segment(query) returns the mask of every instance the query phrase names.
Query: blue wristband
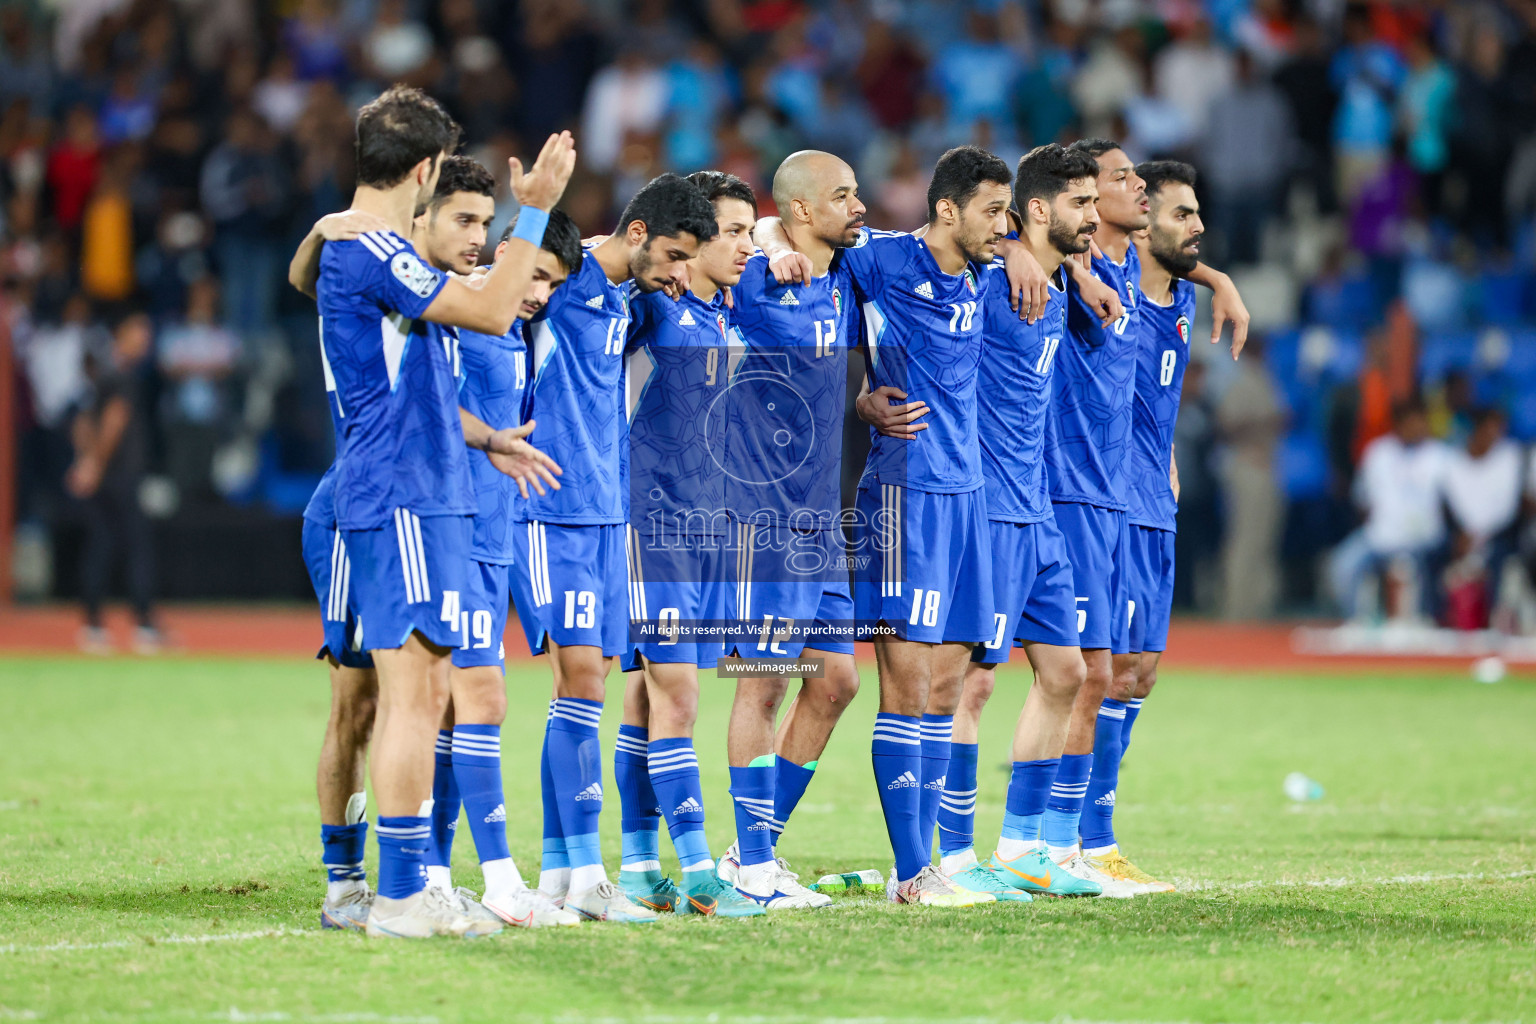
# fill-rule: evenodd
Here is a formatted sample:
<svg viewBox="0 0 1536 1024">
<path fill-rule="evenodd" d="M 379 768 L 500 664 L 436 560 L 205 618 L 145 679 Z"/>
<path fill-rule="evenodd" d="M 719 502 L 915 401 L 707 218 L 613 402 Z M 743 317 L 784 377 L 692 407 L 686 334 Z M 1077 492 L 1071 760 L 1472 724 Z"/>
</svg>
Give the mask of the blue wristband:
<svg viewBox="0 0 1536 1024">
<path fill-rule="evenodd" d="M 543 238 L 549 218 L 549 211 L 523 206 L 518 213 L 512 237 L 526 241 L 537 247 L 541 246 Z"/>
</svg>

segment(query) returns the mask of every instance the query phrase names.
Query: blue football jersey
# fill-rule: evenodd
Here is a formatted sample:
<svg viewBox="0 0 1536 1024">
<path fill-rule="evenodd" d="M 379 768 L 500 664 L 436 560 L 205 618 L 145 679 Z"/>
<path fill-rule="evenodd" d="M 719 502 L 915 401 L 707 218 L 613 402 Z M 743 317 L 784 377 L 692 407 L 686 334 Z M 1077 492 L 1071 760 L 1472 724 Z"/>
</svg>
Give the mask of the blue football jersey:
<svg viewBox="0 0 1536 1024">
<path fill-rule="evenodd" d="M 528 440 L 563 467 L 562 488 L 542 496 L 531 495 L 526 507 L 529 520 L 571 525 L 620 524 L 628 522 L 628 445 L 624 379 L 624 353 L 630 318 L 628 284 L 612 284 L 595 258 L 586 258 L 529 325 L 534 380 L 525 393 L 524 418 L 538 421 Z"/>
<path fill-rule="evenodd" d="M 421 259 L 406 240 L 391 232 L 370 232 L 354 240 L 325 244 L 317 288 L 323 370 L 335 417 L 341 426 L 335 485 L 337 520 L 343 530 L 372 529 L 390 524 L 396 508 L 405 508 L 418 516 L 469 515 L 475 510 L 466 449 L 458 411 L 459 342 L 453 333 L 418 319 L 443 287 L 447 276 Z"/>
<path fill-rule="evenodd" d="M 458 331 L 464 380 L 460 395 L 461 407 L 495 429 L 519 426 L 527 378 L 527 349 L 520 321 L 504 336 L 490 336 L 462 329 Z M 508 566 L 513 560 L 512 524 L 520 519 L 522 498 L 516 482 L 496 468 L 483 452 L 471 452 L 469 462 L 477 506 L 470 554 L 477 561 Z"/>
<path fill-rule="evenodd" d="M 969 264 L 958 276 L 942 273 L 925 243 L 910 234 L 861 230 L 855 246 L 844 249 L 841 256 L 853 279 L 864 327 L 863 345 L 870 368 L 871 390 L 888 385 L 907 393 L 906 402 L 925 401 L 930 410 L 923 420 L 928 426 L 911 440 L 884 437 L 871 428 L 872 446 L 860 487 L 886 483 L 933 493 L 964 493 L 982 486 L 977 426 L 976 385 L 982 345 L 981 285 L 984 269 Z"/>
<path fill-rule="evenodd" d="M 1067 333 L 1057 354 L 1045 449 L 1049 491 L 1053 501 L 1075 502 L 1118 510 L 1126 509 L 1126 475 L 1130 436 L 1131 407 L 1135 386 L 1139 261 L 1133 243 L 1123 265 L 1101 256 L 1092 261 L 1093 276 L 1114 288 L 1124 302 L 1125 314 L 1106 329 L 1081 297 L 1075 282 L 1069 282 L 1066 317 Z"/>
<path fill-rule="evenodd" d="M 335 529 L 336 521 L 334 486 L 337 467 L 334 461 L 322 477 L 303 512 L 303 518 L 331 529 Z"/>
<path fill-rule="evenodd" d="M 1174 531 L 1177 509 L 1170 482 L 1170 467 L 1174 430 L 1180 405 L 1182 386 L 1190 354 L 1190 338 L 1196 310 L 1195 288 L 1189 281 L 1175 280 L 1172 302 L 1165 307 L 1146 300 L 1141 303 L 1130 463 L 1128 474 L 1129 523 Z"/>
<path fill-rule="evenodd" d="M 984 300 L 984 343 L 977 394 L 979 409 L 979 437 L 989 520 L 1032 524 L 1052 516 L 1043 453 L 1054 362 L 1065 335 L 1066 294 L 1060 272 L 1050 281 L 1048 307 L 1034 324 L 1023 323 L 1009 304 L 1006 274 L 999 259 L 990 273 Z"/>
<path fill-rule="evenodd" d="M 857 318 L 853 310 L 853 282 L 839 255 L 828 273 L 805 284 L 778 285 L 768 267 L 768 259 L 760 252 L 751 257 L 740 281 L 734 288 L 731 316 L 744 345 L 732 370 L 726 404 L 728 424 L 728 471 L 725 478 L 727 505 L 742 522 L 789 525 L 802 529 L 833 529 L 841 513 L 841 458 L 847 383 L 847 356 Z"/>
<path fill-rule="evenodd" d="M 630 440 L 630 519 L 642 536 L 729 536 L 731 524 L 725 508 L 726 434 L 722 396 L 727 392 L 728 366 L 734 335 L 721 292 L 707 302 L 688 292 L 675 301 L 663 293 L 642 294 L 637 289 L 631 296 L 632 318 L 626 368 Z"/>
</svg>

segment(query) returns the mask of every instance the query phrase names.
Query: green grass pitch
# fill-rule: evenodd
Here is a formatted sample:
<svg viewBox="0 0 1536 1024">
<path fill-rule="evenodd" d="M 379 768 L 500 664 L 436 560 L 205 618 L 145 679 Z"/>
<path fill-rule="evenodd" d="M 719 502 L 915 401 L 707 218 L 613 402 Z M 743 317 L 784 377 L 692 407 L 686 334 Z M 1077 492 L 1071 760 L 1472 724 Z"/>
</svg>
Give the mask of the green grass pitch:
<svg viewBox="0 0 1536 1024">
<path fill-rule="evenodd" d="M 833 911 L 742 921 L 671 919 L 649 927 L 586 925 L 557 934 L 513 932 L 477 942 L 384 943 L 317 930 L 322 887 L 312 775 L 328 699 L 320 665 L 276 660 L 58 660 L 0 660 L 0 1020 L 264 1021 L 647 1020 L 660 1024 L 787 1021 L 1510 1021 L 1536 1019 L 1536 687 L 1526 680 L 1481 687 L 1461 672 L 1334 676 L 1273 671 L 1240 675 L 1168 670 L 1140 720 L 1122 778 L 1118 830 L 1128 852 L 1147 869 L 1181 883 L 1181 893 L 1123 901 L 1058 901 L 963 910 L 896 908 L 869 897 L 845 897 Z M 780 848 L 804 875 L 890 864 L 867 759 L 876 683 L 870 670 Z M 511 847 L 526 876 L 536 877 L 539 841 L 537 762 L 549 682 L 542 665 L 513 668 L 504 749 Z M 1016 668 L 1003 673 L 983 736 L 977 833 L 986 847 L 1001 821 L 1008 735 L 1028 681 Z M 730 684 L 707 678 L 698 737 L 713 848 L 732 838 L 724 750 Z M 1323 802 L 1293 806 L 1280 791 L 1290 770 L 1304 770 L 1328 788 Z M 456 881 L 479 883 L 467 827 L 454 848 Z M 611 791 L 603 830 L 610 871 L 618 867 L 618 807 Z M 617 699 L 603 719 L 606 750 L 617 727 Z"/>
</svg>

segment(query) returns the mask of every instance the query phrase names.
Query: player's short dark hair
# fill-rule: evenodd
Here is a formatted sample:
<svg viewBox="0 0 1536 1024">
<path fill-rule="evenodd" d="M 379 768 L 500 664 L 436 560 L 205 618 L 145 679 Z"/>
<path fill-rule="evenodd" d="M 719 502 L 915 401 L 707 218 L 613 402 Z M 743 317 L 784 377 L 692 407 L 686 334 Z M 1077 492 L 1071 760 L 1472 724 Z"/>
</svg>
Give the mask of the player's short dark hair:
<svg viewBox="0 0 1536 1024">
<path fill-rule="evenodd" d="M 1104 154 L 1114 150 L 1124 148 L 1117 141 L 1101 138 L 1078 139 L 1066 148 L 1073 151 L 1085 153 L 1096 160 Z"/>
<path fill-rule="evenodd" d="M 472 158 L 462 155 L 450 155 L 444 159 L 433 197 L 429 205 L 434 211 L 443 205 L 456 193 L 467 192 L 494 198 L 496 189 L 495 179 L 488 170 Z"/>
<path fill-rule="evenodd" d="M 703 170 L 689 174 L 686 179 L 698 189 L 710 203 L 727 198 L 740 200 L 751 206 L 755 218 L 758 208 L 754 191 L 746 181 L 733 174 L 716 170 Z"/>
<path fill-rule="evenodd" d="M 1188 163 L 1174 160 L 1144 161 L 1136 167 L 1136 173 L 1145 183 L 1145 195 L 1150 199 L 1160 192 L 1165 185 L 1180 184 L 1195 188 L 1198 175 L 1196 168 Z"/>
<path fill-rule="evenodd" d="M 1398 424 L 1413 416 L 1427 416 L 1428 411 L 1426 402 L 1421 395 L 1415 393 L 1394 402 L 1391 407 L 1391 419 L 1394 424 Z"/>
<path fill-rule="evenodd" d="M 674 173 L 665 173 L 653 179 L 640 189 L 625 207 L 617 231 L 623 233 L 632 222 L 639 221 L 645 225 L 648 237 L 674 237 L 685 233 L 694 235 L 701 243 L 713 239 L 718 231 L 713 205 L 695 185 Z"/>
<path fill-rule="evenodd" d="M 555 255 L 563 265 L 568 274 L 574 274 L 582 264 L 583 254 L 579 229 L 571 218 L 560 209 L 552 209 L 549 213 L 549 219 L 542 239 L 541 248 Z M 512 237 L 518 218 L 514 216 L 504 229 L 499 241 L 506 242 Z"/>
<path fill-rule="evenodd" d="M 1068 188 L 1070 182 L 1083 179 L 1096 179 L 1098 172 L 1097 162 L 1085 152 L 1071 150 L 1055 142 L 1038 147 L 1021 157 L 1018 163 L 1014 188 L 1014 208 L 1022 210 L 1033 198 L 1040 198 L 1050 202 Z"/>
<path fill-rule="evenodd" d="M 461 129 L 437 101 L 419 89 L 396 84 L 359 110 L 356 121 L 356 171 L 358 185 L 384 189 L 399 185 L 422 159 L 434 159 L 457 148 Z"/>
<path fill-rule="evenodd" d="M 985 181 L 1007 186 L 1012 184 L 1012 176 L 1004 161 L 981 147 L 967 145 L 950 149 L 941 156 L 936 164 L 927 193 L 929 221 L 935 219 L 938 201 L 947 199 L 961 207 L 965 206 Z"/>
</svg>

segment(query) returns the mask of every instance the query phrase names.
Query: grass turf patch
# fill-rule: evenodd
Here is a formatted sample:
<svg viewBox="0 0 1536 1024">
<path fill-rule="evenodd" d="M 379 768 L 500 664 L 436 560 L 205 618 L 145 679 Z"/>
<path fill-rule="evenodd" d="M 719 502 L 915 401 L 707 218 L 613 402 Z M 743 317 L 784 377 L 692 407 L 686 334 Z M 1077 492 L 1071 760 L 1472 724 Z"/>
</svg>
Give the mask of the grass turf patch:
<svg viewBox="0 0 1536 1024">
<path fill-rule="evenodd" d="M 372 1020 L 641 1019 L 662 1022 L 838 1019 L 961 1022 L 971 1019 L 1141 1021 L 1513 1020 L 1536 1015 L 1536 757 L 1530 741 L 1536 686 L 1475 686 L 1463 674 L 1319 675 L 1265 672 L 1239 676 L 1167 670 L 1137 725 L 1121 778 L 1116 830 L 1132 858 L 1185 891 L 1127 901 L 1051 901 L 952 911 L 894 907 L 871 895 L 844 896 L 833 911 L 740 921 L 669 919 L 655 925 L 509 933 L 476 942 L 382 943 L 317 931 L 322 888 L 312 771 L 328 702 L 323 670 L 312 663 L 207 659 L 0 661 L 0 918 L 0 1019 Z M 890 865 L 867 757 L 876 683 L 869 672 L 780 848 L 805 875 Z M 528 878 L 536 876 L 539 841 L 537 762 L 549 685 L 544 666 L 513 667 L 503 745 L 511 850 Z M 982 733 L 977 828 L 984 852 L 1001 821 L 1009 732 L 1028 683 L 1017 668 L 1004 670 Z M 721 851 L 733 835 L 723 750 L 731 684 L 707 676 L 697 737 L 712 847 Z M 1323 802 L 1293 805 L 1280 791 L 1282 777 L 1303 770 L 1327 787 Z M 479 883 L 467 827 L 454 847 L 456 881 Z M 604 814 L 605 857 L 617 869 L 617 808 Z M 611 756 L 618 701 L 604 715 L 604 746 Z"/>
</svg>

